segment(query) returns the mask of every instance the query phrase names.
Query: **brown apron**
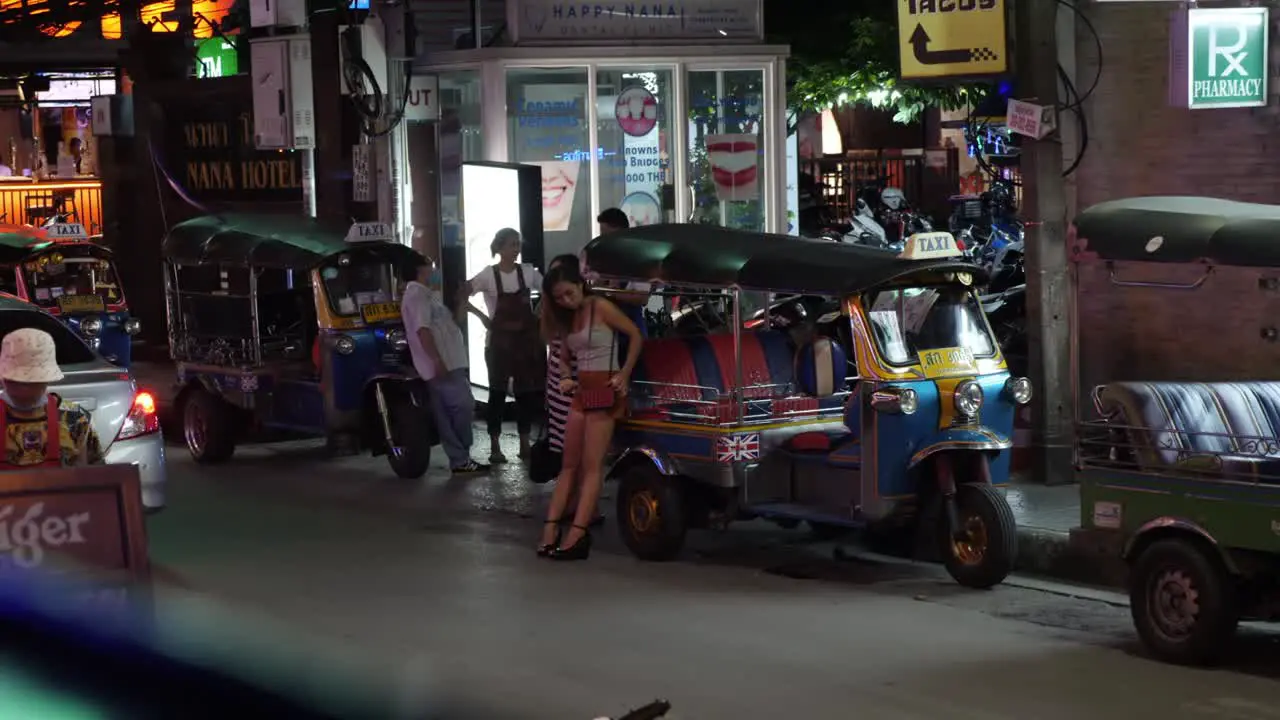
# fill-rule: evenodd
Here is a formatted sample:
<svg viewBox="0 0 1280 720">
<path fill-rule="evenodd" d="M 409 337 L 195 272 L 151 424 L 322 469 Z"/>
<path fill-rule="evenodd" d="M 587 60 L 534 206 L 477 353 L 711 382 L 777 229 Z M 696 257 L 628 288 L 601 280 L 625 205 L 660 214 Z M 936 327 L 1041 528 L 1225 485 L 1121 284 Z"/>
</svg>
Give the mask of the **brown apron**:
<svg viewBox="0 0 1280 720">
<path fill-rule="evenodd" d="M 490 338 L 491 362 L 500 365 L 494 375 L 513 378 L 513 388 L 516 393 L 541 392 L 546 380 L 546 359 L 537 316 L 533 313 L 531 293 L 526 285 L 522 266 L 517 266 L 516 273 L 519 288 L 512 292 L 504 292 L 501 274 L 495 264 L 492 268 L 497 293 L 497 302 L 490 323 Z"/>
</svg>

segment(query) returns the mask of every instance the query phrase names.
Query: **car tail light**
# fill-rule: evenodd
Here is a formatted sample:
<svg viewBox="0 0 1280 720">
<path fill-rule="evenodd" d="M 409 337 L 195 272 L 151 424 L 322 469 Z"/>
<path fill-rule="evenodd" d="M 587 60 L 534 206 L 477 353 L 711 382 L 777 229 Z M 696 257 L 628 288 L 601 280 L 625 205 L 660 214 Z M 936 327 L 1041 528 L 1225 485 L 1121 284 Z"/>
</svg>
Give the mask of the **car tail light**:
<svg viewBox="0 0 1280 720">
<path fill-rule="evenodd" d="M 143 391 L 136 394 L 131 408 L 117 436 L 117 440 L 125 440 L 160 431 L 160 426 L 155 397 L 149 392 Z"/>
</svg>

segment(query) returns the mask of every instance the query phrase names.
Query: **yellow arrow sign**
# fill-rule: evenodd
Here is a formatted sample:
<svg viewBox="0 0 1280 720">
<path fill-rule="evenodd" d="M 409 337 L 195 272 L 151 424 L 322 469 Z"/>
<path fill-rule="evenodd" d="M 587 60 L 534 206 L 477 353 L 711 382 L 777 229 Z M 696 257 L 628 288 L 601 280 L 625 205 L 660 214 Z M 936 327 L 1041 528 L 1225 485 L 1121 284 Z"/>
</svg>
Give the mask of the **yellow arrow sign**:
<svg viewBox="0 0 1280 720">
<path fill-rule="evenodd" d="M 999 74 L 1008 72 L 1006 10 L 1005 0 L 898 0 L 898 25 L 901 78 L 916 79 Z"/>
</svg>

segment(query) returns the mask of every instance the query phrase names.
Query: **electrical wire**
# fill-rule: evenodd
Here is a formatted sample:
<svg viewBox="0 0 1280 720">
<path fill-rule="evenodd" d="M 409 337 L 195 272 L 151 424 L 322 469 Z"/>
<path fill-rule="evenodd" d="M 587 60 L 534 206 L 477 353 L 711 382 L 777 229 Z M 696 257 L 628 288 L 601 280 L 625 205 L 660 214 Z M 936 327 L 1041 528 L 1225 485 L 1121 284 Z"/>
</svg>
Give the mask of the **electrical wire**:
<svg viewBox="0 0 1280 720">
<path fill-rule="evenodd" d="M 1097 55 L 1097 68 L 1093 79 L 1084 93 L 1079 93 L 1069 74 L 1061 64 L 1057 65 L 1058 77 L 1062 85 L 1066 101 L 1054 105 L 1060 115 L 1064 112 L 1072 113 L 1075 117 L 1078 129 L 1080 145 L 1075 157 L 1063 173 L 1063 177 L 1069 176 L 1080 167 L 1088 147 L 1089 139 L 1088 124 L 1083 105 L 1099 86 L 1103 71 L 1104 59 L 1100 35 L 1089 17 L 1081 11 L 1074 0 L 1057 0 L 1058 4 L 1070 9 L 1092 35 Z M 973 156 L 979 167 L 993 179 L 1003 179 L 1018 188 L 1022 185 L 1021 179 L 1004 179 L 1001 172 L 990 164 L 980 146 Z M 976 145 L 970 141 L 988 129 L 988 122 L 976 123 L 973 113 L 973 105 L 970 105 L 965 128 L 966 142 Z"/>
<path fill-rule="evenodd" d="M 340 39 L 345 49 L 342 75 L 356 112 L 361 118 L 361 130 L 366 139 L 382 137 L 391 133 L 403 121 L 410 93 L 413 75 L 411 58 L 404 62 L 404 82 L 399 104 L 393 108 L 389 93 L 382 90 L 371 67 L 361 55 L 358 24 L 353 21 L 348 10 L 347 19 L 351 23 Z M 414 47 L 414 14 L 406 9 L 404 15 L 406 34 L 410 47 Z"/>
</svg>

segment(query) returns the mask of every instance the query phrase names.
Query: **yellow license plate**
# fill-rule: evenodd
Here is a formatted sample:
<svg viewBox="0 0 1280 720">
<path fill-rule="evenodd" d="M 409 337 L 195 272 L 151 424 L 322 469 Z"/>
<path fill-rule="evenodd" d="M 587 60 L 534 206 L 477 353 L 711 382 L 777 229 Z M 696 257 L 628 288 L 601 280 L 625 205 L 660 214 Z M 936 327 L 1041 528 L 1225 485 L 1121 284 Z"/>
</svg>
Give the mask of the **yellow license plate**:
<svg viewBox="0 0 1280 720">
<path fill-rule="evenodd" d="M 400 319 L 401 315 L 398 303 L 372 303 L 361 306 L 362 319 L 367 323 L 374 323 L 383 322 Z"/>
<path fill-rule="evenodd" d="M 61 311 L 65 313 L 98 312 L 103 312 L 105 309 L 104 300 L 98 295 L 63 295 L 58 298 L 58 306 Z"/>
<path fill-rule="evenodd" d="M 921 368 L 927 378 L 941 377 L 975 373 L 977 369 L 976 359 L 971 351 L 965 348 L 943 348 L 918 352 Z"/>
</svg>

